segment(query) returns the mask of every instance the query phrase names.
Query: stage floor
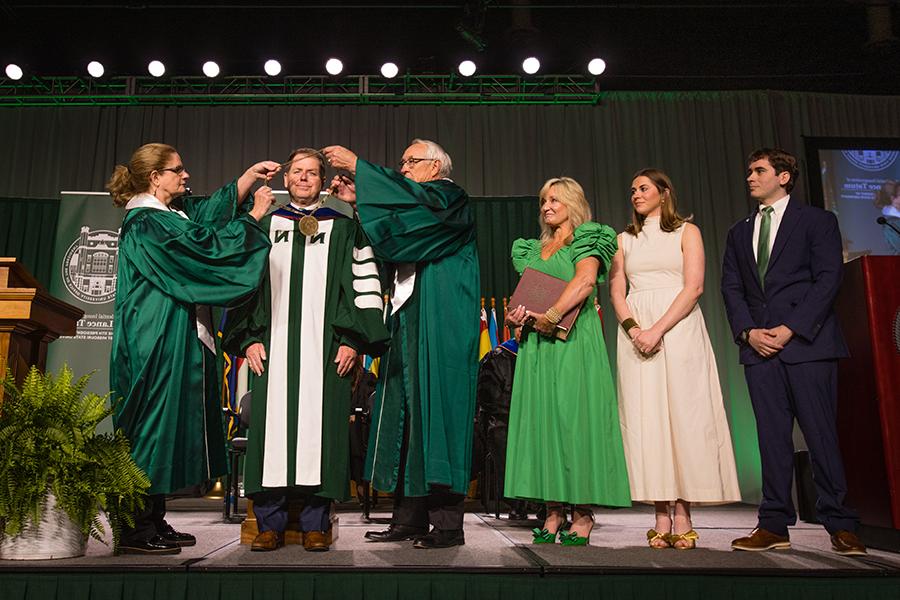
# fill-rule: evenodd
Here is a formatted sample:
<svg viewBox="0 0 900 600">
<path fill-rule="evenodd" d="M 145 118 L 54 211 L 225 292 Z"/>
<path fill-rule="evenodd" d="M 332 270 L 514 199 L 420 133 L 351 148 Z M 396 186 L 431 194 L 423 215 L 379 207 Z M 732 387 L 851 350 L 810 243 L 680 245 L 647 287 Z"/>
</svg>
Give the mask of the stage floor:
<svg viewBox="0 0 900 600">
<path fill-rule="evenodd" d="M 47 561 L 0 561 L 0 572 L 65 572 L 188 571 L 192 572 L 315 571 L 455 572 L 521 574 L 629 574 L 670 572 L 682 574 L 853 577 L 900 576 L 900 555 L 871 549 L 869 557 L 849 558 L 832 553 L 829 538 L 822 527 L 803 523 L 790 530 L 792 549 L 759 553 L 735 552 L 730 549 L 731 540 L 745 534 L 755 525 L 755 506 L 741 505 L 695 509 L 695 529 L 700 533 L 699 548 L 693 551 L 655 550 L 647 547 L 645 534 L 654 519 L 651 506 L 599 511 L 589 547 L 569 548 L 556 545 L 531 545 L 531 529 L 540 522 L 498 520 L 484 513 L 468 512 L 465 521 L 466 546 L 447 549 L 417 550 L 409 543 L 374 543 L 364 540 L 365 530 L 384 528 L 382 523 L 367 523 L 357 510 L 341 510 L 339 539 L 328 553 L 309 553 L 300 546 L 291 546 L 267 553 L 254 553 L 239 542 L 240 525 L 223 523 L 219 512 L 178 509 L 178 502 L 171 502 L 168 520 L 176 529 L 196 534 L 199 544 L 173 556 L 113 556 L 110 548 L 91 540 L 84 558 Z M 371 517 L 386 521 L 389 512 L 377 511 Z M 387 500 L 378 507 L 387 509 Z"/>
</svg>

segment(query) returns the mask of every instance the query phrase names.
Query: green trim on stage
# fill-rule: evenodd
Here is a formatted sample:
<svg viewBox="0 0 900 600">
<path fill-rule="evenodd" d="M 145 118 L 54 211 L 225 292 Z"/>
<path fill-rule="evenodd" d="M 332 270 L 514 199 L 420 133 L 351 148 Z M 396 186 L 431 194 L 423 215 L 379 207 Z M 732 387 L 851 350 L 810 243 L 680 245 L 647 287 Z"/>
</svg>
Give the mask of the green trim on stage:
<svg viewBox="0 0 900 600">
<path fill-rule="evenodd" d="M 502 574 L 406 572 L 390 573 L 354 571 L 328 572 L 243 571 L 239 572 L 166 572 L 152 571 L 117 573 L 0 573 L 0 596 L 4 600 L 333 600 L 341 599 L 380 600 L 496 600 L 582 599 L 695 598 L 822 600 L 834 599 L 873 600 L 900 600 L 900 577 L 883 575 L 838 577 L 800 576 L 739 576 L 659 573 L 611 574 Z"/>
</svg>

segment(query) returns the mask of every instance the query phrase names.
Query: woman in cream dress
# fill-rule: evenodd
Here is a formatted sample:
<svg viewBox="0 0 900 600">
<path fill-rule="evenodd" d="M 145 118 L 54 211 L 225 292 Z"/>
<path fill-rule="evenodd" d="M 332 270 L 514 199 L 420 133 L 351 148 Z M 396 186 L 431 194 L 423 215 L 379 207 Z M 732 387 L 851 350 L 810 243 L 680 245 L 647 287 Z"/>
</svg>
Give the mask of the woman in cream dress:
<svg viewBox="0 0 900 600">
<path fill-rule="evenodd" d="M 633 501 L 654 502 L 657 522 L 647 535 L 651 548 L 694 549 L 698 536 L 692 526 L 690 507 L 692 502 L 722 503 L 740 500 L 733 452 L 714 356 L 698 301 L 703 291 L 705 260 L 700 230 L 676 213 L 676 194 L 666 173 L 652 168 L 637 172 L 632 183 L 633 222 L 619 237 L 619 248 L 612 262 L 610 278 L 611 299 L 619 324 L 617 344 L 619 412 Z"/>
</svg>

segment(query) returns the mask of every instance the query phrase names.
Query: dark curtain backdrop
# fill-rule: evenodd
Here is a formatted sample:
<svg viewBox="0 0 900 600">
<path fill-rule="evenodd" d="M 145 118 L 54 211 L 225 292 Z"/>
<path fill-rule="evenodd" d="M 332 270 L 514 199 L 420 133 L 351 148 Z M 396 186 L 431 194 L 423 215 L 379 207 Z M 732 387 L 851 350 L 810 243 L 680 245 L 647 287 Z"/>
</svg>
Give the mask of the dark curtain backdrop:
<svg viewBox="0 0 900 600">
<path fill-rule="evenodd" d="M 26 199 L 0 198 L 0 256 L 18 258 L 33 276 L 48 288 L 51 276 L 55 238 L 59 212 L 60 199 Z"/>
<path fill-rule="evenodd" d="M 707 257 L 706 292 L 700 301 L 715 348 L 733 434 L 745 499 L 755 500 L 759 493 L 759 466 L 754 422 L 737 353 L 727 326 L 719 293 L 721 256 L 728 227 L 752 209 L 744 188 L 745 156 L 756 146 L 779 145 L 800 155 L 803 136 L 900 137 L 900 97 L 839 95 L 754 91 L 669 93 L 617 92 L 605 94 L 598 106 L 292 106 L 25 108 L 0 109 L 0 161 L 7 176 L 0 178 L 0 197 L 55 197 L 60 190 L 100 190 L 116 162 L 125 162 L 136 147 L 148 141 L 163 141 L 177 146 L 191 175 L 196 194 L 211 191 L 255 161 L 268 158 L 283 161 L 293 147 L 344 144 L 372 162 L 394 165 L 412 137 L 428 137 L 442 143 L 454 159 L 454 178 L 474 196 L 534 196 L 547 178 L 566 174 L 582 182 L 597 218 L 621 231 L 629 219 L 628 189 L 632 172 L 653 165 L 668 172 L 676 184 L 682 213 L 692 213 L 704 236 Z M 508 249 L 491 244 L 481 251 L 508 256 Z M 614 340 L 615 319 L 606 317 L 607 340 Z M 605 289 L 601 294 L 606 315 L 613 315 Z M 498 217 L 486 227 L 502 227 L 506 219 Z M 794 195 L 804 194 L 802 180 Z M 8 230 L 8 224 L 0 224 L 0 234 Z"/>
</svg>

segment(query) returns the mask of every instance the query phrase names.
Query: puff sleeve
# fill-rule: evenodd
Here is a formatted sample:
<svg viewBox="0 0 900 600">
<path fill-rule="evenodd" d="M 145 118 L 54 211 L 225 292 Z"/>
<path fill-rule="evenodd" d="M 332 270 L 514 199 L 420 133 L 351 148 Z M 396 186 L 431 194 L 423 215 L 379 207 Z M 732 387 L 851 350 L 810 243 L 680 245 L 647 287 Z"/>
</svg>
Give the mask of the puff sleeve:
<svg viewBox="0 0 900 600">
<path fill-rule="evenodd" d="M 576 264 L 581 260 L 588 257 L 596 257 L 600 263 L 600 267 L 598 271 L 598 283 L 605 281 L 612 258 L 618 249 L 616 234 L 614 230 L 609 226 L 593 222 L 585 222 L 574 231 L 571 247 L 572 262 Z"/>
</svg>

